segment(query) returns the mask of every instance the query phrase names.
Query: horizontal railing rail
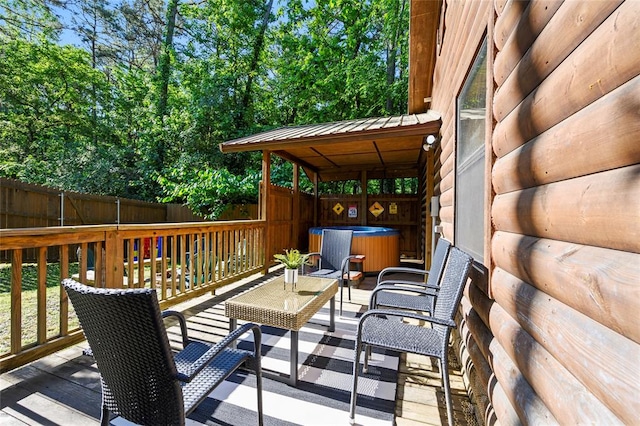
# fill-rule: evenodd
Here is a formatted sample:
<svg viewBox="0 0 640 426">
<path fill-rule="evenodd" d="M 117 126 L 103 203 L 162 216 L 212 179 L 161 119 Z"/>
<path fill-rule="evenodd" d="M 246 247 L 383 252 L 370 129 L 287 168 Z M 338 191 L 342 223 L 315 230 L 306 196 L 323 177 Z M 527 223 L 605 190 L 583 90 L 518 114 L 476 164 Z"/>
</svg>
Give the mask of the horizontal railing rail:
<svg viewBox="0 0 640 426">
<path fill-rule="evenodd" d="M 73 310 L 60 283 L 63 278 L 71 277 L 90 286 L 112 288 L 156 288 L 161 309 L 197 297 L 264 269 L 265 261 L 265 220 L 234 221 L 161 224 L 58 227 L 0 230 L 0 251 L 10 263 L 0 264 L 0 372 L 8 371 L 83 340 L 83 336 Z M 23 262 L 24 250 L 36 250 L 38 260 L 34 263 Z"/>
</svg>

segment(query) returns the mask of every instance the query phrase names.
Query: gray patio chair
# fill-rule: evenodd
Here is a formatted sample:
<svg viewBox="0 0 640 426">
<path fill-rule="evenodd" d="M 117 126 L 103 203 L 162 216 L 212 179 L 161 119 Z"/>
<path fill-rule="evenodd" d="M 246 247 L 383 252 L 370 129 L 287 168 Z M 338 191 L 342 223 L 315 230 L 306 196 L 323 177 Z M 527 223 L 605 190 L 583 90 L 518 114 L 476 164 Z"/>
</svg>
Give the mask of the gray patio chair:
<svg viewBox="0 0 640 426">
<path fill-rule="evenodd" d="M 380 307 L 385 307 L 410 310 L 429 313 L 433 312 L 435 298 L 444 269 L 451 245 L 446 239 L 440 238 L 436 246 L 430 271 L 404 267 L 389 267 L 384 269 L 379 273 L 377 283 L 370 297 L 369 309 Z M 400 273 L 411 276 L 412 280 L 387 278 L 394 273 Z"/>
<path fill-rule="evenodd" d="M 79 319 L 101 377 L 103 399 L 102 404 L 101 425 L 109 425 L 111 412 L 137 424 L 148 425 L 184 425 L 186 417 L 206 398 L 208 394 L 246 361 L 250 361 L 257 377 L 258 424 L 263 425 L 262 402 L 261 347 L 261 331 L 256 324 L 248 323 L 231 333 L 215 345 L 192 340 L 187 337 L 186 321 L 182 313 L 170 311 L 161 313 L 155 289 L 99 289 L 83 285 L 71 279 L 64 279 L 63 284 Z M 183 349 L 173 355 L 162 318 L 169 316 L 177 318 L 180 325 Z M 231 345 L 242 335 L 252 330 L 255 344 L 253 351 L 233 349 Z"/>
<path fill-rule="evenodd" d="M 318 262 L 317 270 L 307 272 L 305 266 L 302 267 L 302 274 L 317 277 L 338 279 L 340 288 L 340 299 L 339 314 L 342 315 L 343 301 L 343 290 L 345 282 L 347 282 L 349 302 L 351 299 L 351 295 L 349 283 L 349 263 L 350 259 L 356 257 L 351 252 L 353 230 L 348 230 L 324 229 L 322 232 L 321 247 L 320 252 L 309 253 L 310 259 L 317 258 Z"/>
<path fill-rule="evenodd" d="M 440 362 L 442 378 L 447 408 L 448 425 L 453 425 L 453 414 L 448 373 L 448 346 L 451 329 L 456 326 L 454 320 L 472 264 L 472 257 L 457 248 L 451 247 L 432 315 L 428 316 L 404 310 L 378 309 L 369 310 L 362 315 L 358 325 L 353 370 L 353 382 L 350 407 L 350 422 L 355 424 L 355 416 L 360 355 L 364 345 L 394 350 L 400 352 L 413 353 L 438 358 Z M 363 372 L 368 368 L 368 356 L 364 355 Z M 431 327 L 416 324 L 415 320 L 431 324 Z M 413 323 L 404 322 L 403 319 L 414 319 Z"/>
</svg>

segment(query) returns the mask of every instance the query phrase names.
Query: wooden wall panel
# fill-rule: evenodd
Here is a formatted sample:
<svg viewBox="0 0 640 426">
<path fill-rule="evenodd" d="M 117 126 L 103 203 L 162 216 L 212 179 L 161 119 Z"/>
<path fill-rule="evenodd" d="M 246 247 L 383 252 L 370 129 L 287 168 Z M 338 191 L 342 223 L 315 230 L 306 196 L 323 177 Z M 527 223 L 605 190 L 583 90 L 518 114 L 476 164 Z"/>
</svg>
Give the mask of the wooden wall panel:
<svg viewBox="0 0 640 426">
<path fill-rule="evenodd" d="M 452 339 L 456 349 L 456 353 L 462 365 L 462 371 L 464 378 L 469 384 L 470 392 L 474 397 L 475 409 L 478 417 L 484 424 L 493 425 L 498 424 L 494 409 L 487 394 L 486 388 L 486 384 L 490 382 L 493 373 L 488 363 L 481 353 L 467 326 L 466 316 L 470 313 L 472 309 L 469 303 L 463 298 L 460 311 L 456 321 L 459 325 L 452 333 Z"/>
<path fill-rule="evenodd" d="M 486 1 L 446 1 L 444 34 L 435 67 L 432 108 L 442 115 L 439 161 L 436 165 L 434 191 L 440 198 L 440 223 L 445 237 L 453 241 L 455 229 L 456 100 L 487 27 L 491 37 L 489 61 L 494 81 L 493 118 L 490 146 L 496 157 L 492 170 L 486 170 L 496 195 L 489 207 L 492 227 L 486 236 L 491 254 L 489 292 L 476 282 L 465 294 L 461 308 L 460 336 L 468 353 L 460 355 L 470 359 L 491 403 L 487 406 L 499 424 L 580 423 L 586 419 L 597 424 L 635 423 L 640 407 L 637 395 L 640 391 L 640 329 L 636 324 L 640 305 L 640 62 L 636 53 L 640 42 L 640 3 L 633 0 L 613 0 L 608 2 L 545 0 L 495 0 L 488 9 Z M 492 13 L 497 15 L 494 27 L 490 26 Z"/>
<path fill-rule="evenodd" d="M 640 375 L 640 366 L 637 361 L 640 357 L 640 346 L 604 326 L 572 309 L 541 291 L 520 280 L 501 269 L 497 268 L 492 273 L 492 286 L 496 302 L 513 317 L 518 319 L 521 326 L 583 384 L 621 420 L 628 424 L 633 424 L 637 419 L 637 414 L 640 410 L 640 401 L 637 397 L 640 386 L 638 379 Z M 564 401 L 567 405 L 572 403 L 572 398 Z"/>
<path fill-rule="evenodd" d="M 521 373 L 560 424 L 580 424 L 586 419 L 595 424 L 616 424 L 618 420 L 609 409 L 590 393 L 588 389 L 568 371 L 528 333 L 497 303 L 491 303 L 488 321 L 490 327 L 495 333 L 497 345 L 500 349 L 508 351 L 509 359 L 514 362 Z M 568 405 L 565 400 L 566 395 L 572 395 L 573 403 Z"/>
<path fill-rule="evenodd" d="M 581 383 L 550 354 L 497 303 L 488 299 L 473 286 L 468 295 L 481 322 L 483 326 L 495 333 L 496 340 L 490 343 L 496 345 L 499 341 L 500 349 L 507 351 L 511 360 L 516 363 L 527 381 L 549 408 L 555 418 L 562 424 L 580 424 L 585 417 L 597 424 L 615 424 L 619 422 L 611 411 L 592 395 L 586 387 Z M 494 360 L 492 364 L 496 370 L 496 374 L 505 374 L 499 370 L 504 367 Z M 569 395 L 575 396 L 572 404 L 567 404 L 562 396 Z M 473 323 L 480 322 L 470 314 L 468 320 Z M 492 358 L 493 350 L 488 356 Z"/>
<path fill-rule="evenodd" d="M 494 77 L 497 84 L 501 85 L 512 72 L 520 60 L 526 53 L 536 38 L 542 31 L 558 9 L 563 4 L 564 0 L 535 0 L 530 3 L 517 1 L 509 6 L 508 12 L 500 16 L 496 21 L 495 34 L 495 47 L 500 51 L 496 56 L 494 64 Z M 514 23 L 514 15 L 518 17 L 518 21 Z"/>
<path fill-rule="evenodd" d="M 293 189 L 271 185 L 269 199 L 269 209 L 270 225 L 272 229 L 269 236 L 271 249 L 273 253 L 283 253 L 284 250 L 294 248 L 297 241 L 293 234 Z M 267 259 L 267 263 L 273 262 L 273 259 Z"/>
<path fill-rule="evenodd" d="M 400 232 L 400 254 L 408 258 L 416 259 L 420 257 L 419 250 L 420 216 L 419 199 L 417 195 L 382 194 L 368 195 L 367 200 L 367 205 L 363 207 L 361 195 L 324 195 L 320 197 L 319 226 L 378 226 L 396 229 Z M 385 209 L 377 218 L 369 210 L 370 206 L 377 202 Z M 358 216 L 354 218 L 348 218 L 348 208 L 351 204 L 358 208 Z M 391 214 L 389 206 L 393 203 L 397 206 L 397 214 Z M 344 209 L 339 214 L 333 209 L 339 203 Z"/>
<path fill-rule="evenodd" d="M 583 42 L 620 4 L 622 0 L 603 2 L 583 2 L 569 1 L 562 4 L 553 15 L 548 8 L 543 10 L 545 18 L 552 18 L 539 35 L 533 32 L 527 32 L 534 41 L 529 48 L 518 40 L 508 43 L 506 47 L 517 46 L 518 54 L 514 55 L 510 50 L 506 49 L 497 56 L 495 69 L 501 71 L 496 77 L 496 83 L 500 85 L 500 90 L 496 92 L 494 114 L 499 121 L 515 108 L 517 104 L 535 88 Z M 520 53 L 524 53 L 518 63 L 505 66 L 500 62 L 498 58 L 520 58 Z M 562 33 L 562 37 L 557 36 Z"/>
<path fill-rule="evenodd" d="M 640 164 L 613 170 L 496 196 L 492 209 L 494 224 L 497 230 L 582 244 L 640 253 Z"/>
<path fill-rule="evenodd" d="M 529 0 L 509 0 L 507 1 L 495 1 L 494 4 L 496 13 L 499 17 L 495 24 L 494 42 L 497 49 L 502 50 L 505 43 L 514 30 L 524 13 L 526 13 L 530 2 Z"/>
<path fill-rule="evenodd" d="M 506 397 L 513 408 L 522 424 L 557 424 L 557 422 L 512 361 L 480 318 L 476 312 L 472 310 L 467 318 L 469 329 L 485 359 L 489 360 L 491 368 Z"/>
<path fill-rule="evenodd" d="M 442 117 L 440 148 L 435 166 L 434 193 L 440 196 L 440 223 L 443 236 L 453 242 L 454 202 L 455 139 L 456 131 L 456 97 L 459 92 L 473 60 L 487 30 L 487 21 L 490 13 L 493 13 L 493 4 L 489 2 L 461 1 L 447 1 L 445 12 L 445 25 L 442 45 L 436 64 L 432 108 L 440 112 Z M 469 329 L 465 327 L 461 329 L 461 337 L 468 343 L 464 346 L 471 349 L 467 355 L 464 351 L 461 355 L 473 360 L 475 367 L 471 370 L 481 372 L 479 379 L 473 381 L 481 383 L 473 394 L 474 399 L 484 401 L 484 421 L 493 424 L 521 424 L 507 394 L 513 395 L 512 390 L 507 391 L 494 377 L 487 373 L 491 370 L 486 359 L 483 358 L 474 339 L 470 337 Z"/>
<path fill-rule="evenodd" d="M 492 2 L 481 2 L 465 1 L 457 2 L 447 1 L 445 27 L 442 49 L 436 63 L 432 108 L 440 112 L 442 116 L 441 141 L 442 152 L 439 157 L 443 168 L 435 170 L 441 179 L 436 185 L 439 190 L 435 195 L 442 195 L 451 190 L 451 194 L 442 198 L 452 201 L 454 188 L 455 117 L 456 105 L 456 97 L 459 92 L 487 28 L 487 19 L 493 8 Z M 443 230 L 443 236 L 453 241 L 453 209 L 447 209 L 448 205 L 442 205 L 441 197 L 441 219 Z M 443 209 L 445 214 L 444 219 L 442 215 Z"/>
<path fill-rule="evenodd" d="M 637 2 L 627 0 L 594 31 L 543 81 L 523 100 L 515 108 L 496 125 L 493 142 L 495 155 L 501 157 L 582 109 L 640 74 L 640 63 L 636 56 L 628 53 L 636 51 L 640 43 L 640 7 Z M 494 105 L 494 112 L 504 109 L 499 103 L 498 88 Z M 536 76 L 526 76 L 532 78 Z"/>
<path fill-rule="evenodd" d="M 563 180 L 640 163 L 640 151 L 638 147 L 638 135 L 640 131 L 640 77 L 636 77 L 629 81 L 567 119 L 496 161 L 493 172 L 493 180 L 494 190 L 499 194 Z M 571 157 L 571 161 L 563 160 Z"/>
<path fill-rule="evenodd" d="M 640 343 L 640 328 L 637 321 L 637 314 L 640 310 L 640 261 L 639 254 L 532 237 L 498 231 L 493 238 L 493 257 L 497 266 L 578 311 L 637 343 Z M 594 263 L 599 265 L 597 269 L 593 270 Z M 553 283 L 562 283 L 561 287 Z"/>
</svg>

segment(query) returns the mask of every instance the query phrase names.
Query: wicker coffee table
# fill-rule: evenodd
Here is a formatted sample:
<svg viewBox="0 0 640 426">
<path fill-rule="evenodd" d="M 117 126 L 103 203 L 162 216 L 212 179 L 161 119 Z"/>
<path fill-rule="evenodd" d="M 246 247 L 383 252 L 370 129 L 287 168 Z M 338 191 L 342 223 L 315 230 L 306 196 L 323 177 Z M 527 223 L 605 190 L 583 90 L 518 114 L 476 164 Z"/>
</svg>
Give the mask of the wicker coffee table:
<svg viewBox="0 0 640 426">
<path fill-rule="evenodd" d="M 250 321 L 291 331 L 290 370 L 289 376 L 279 373 L 264 371 L 265 375 L 288 383 L 293 386 L 297 386 L 298 372 L 298 333 L 301 327 L 324 305 L 330 301 L 330 314 L 329 331 L 335 331 L 335 298 L 338 288 L 338 280 L 304 276 L 300 276 L 295 291 L 290 284 L 284 285 L 284 276 L 279 276 L 259 286 L 226 301 L 225 306 L 225 314 L 230 320 L 229 326 L 231 331 L 237 327 L 237 320 Z"/>
</svg>

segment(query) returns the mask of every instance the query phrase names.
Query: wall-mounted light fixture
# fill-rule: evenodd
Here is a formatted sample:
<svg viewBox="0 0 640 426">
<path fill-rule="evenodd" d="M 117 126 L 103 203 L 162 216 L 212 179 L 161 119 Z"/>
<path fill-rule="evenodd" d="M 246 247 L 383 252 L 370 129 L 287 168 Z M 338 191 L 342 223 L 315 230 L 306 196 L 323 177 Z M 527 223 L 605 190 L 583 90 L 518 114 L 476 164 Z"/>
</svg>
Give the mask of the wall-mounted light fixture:
<svg viewBox="0 0 640 426">
<path fill-rule="evenodd" d="M 436 142 L 438 138 L 437 137 L 437 136 L 432 134 L 425 137 L 423 143 L 423 148 L 425 151 L 429 151 Z"/>
</svg>

